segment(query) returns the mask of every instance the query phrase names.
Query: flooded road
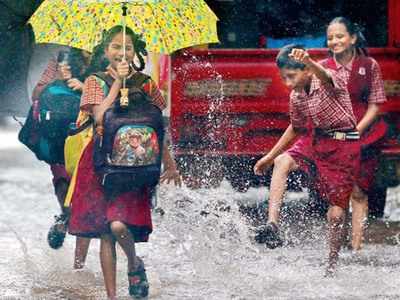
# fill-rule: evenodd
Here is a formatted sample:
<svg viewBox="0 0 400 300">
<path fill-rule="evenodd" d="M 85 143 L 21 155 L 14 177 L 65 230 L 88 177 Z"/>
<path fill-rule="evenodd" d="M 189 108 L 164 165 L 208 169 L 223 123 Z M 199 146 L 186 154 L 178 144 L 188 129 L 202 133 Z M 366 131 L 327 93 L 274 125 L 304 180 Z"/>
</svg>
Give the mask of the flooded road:
<svg viewBox="0 0 400 300">
<path fill-rule="evenodd" d="M 354 256 L 347 250 L 342 252 L 337 277 L 332 279 L 323 278 L 327 249 L 324 222 L 319 220 L 305 220 L 295 228 L 286 225 L 285 234 L 288 245 L 281 249 L 269 250 L 252 242 L 252 231 L 247 221 L 239 211 L 239 203 L 247 202 L 253 203 L 262 201 L 266 192 L 266 188 L 252 189 L 246 194 L 236 193 L 225 180 L 219 189 L 190 190 L 186 188 L 178 190 L 171 186 L 161 186 L 158 202 L 165 212 L 163 216 L 154 212 L 154 230 L 149 243 L 137 245 L 138 254 L 144 258 L 148 272 L 151 288 L 149 299 L 172 300 L 193 299 L 197 300 L 254 299 L 400 299 L 400 228 L 391 226 L 391 237 L 381 239 L 381 244 L 368 243 L 360 255 Z M 105 291 L 98 257 L 99 241 L 92 240 L 85 269 L 78 271 L 72 270 L 75 237 L 67 236 L 64 246 L 58 250 L 53 250 L 48 247 L 46 239 L 47 232 L 58 209 L 51 182 L 50 170 L 46 164 L 36 161 L 33 155 L 16 141 L 15 127 L 0 132 L 0 299 L 104 299 Z M 400 220 L 400 188 L 390 189 L 386 214 L 389 221 Z M 126 260 L 118 248 L 118 283 L 120 299 L 127 299 Z M 290 202 L 307 196 L 301 193 L 287 195 Z M 386 223 L 371 225 L 381 230 Z"/>
</svg>

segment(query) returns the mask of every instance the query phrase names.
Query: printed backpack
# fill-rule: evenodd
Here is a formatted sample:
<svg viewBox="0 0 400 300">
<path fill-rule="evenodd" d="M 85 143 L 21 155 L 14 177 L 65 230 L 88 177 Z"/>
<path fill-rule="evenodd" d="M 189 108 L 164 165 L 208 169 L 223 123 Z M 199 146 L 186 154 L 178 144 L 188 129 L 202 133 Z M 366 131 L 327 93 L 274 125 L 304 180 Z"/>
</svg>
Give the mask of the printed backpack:
<svg viewBox="0 0 400 300">
<path fill-rule="evenodd" d="M 142 90 L 142 86 L 149 77 L 143 73 L 137 72 L 127 83 L 129 90 L 129 105 L 121 108 L 118 98 L 113 106 L 106 110 L 103 119 L 103 134 L 94 133 L 94 165 L 96 173 L 100 176 L 106 194 L 110 199 L 122 193 L 147 187 L 152 188 L 158 184 L 161 172 L 162 147 L 164 136 L 164 127 L 162 113 L 159 107 L 154 104 L 150 96 Z M 113 79 L 104 73 L 96 73 L 97 78 L 106 83 L 107 87 L 111 87 Z"/>
</svg>

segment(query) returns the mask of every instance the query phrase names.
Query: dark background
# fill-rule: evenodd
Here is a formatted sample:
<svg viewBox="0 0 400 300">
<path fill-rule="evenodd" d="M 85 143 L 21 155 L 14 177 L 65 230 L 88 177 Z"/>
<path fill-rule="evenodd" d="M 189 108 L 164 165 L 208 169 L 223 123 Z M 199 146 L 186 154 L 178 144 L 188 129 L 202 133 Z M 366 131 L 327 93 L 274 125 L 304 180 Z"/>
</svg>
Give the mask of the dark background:
<svg viewBox="0 0 400 300">
<path fill-rule="evenodd" d="M 330 20 L 338 16 L 344 16 L 364 27 L 364 34 L 370 47 L 381 47 L 387 45 L 387 0 L 338 0 L 332 1 L 308 0 L 206 0 L 207 4 L 211 7 L 219 18 L 218 30 L 221 44 L 213 47 L 224 48 L 257 48 L 260 35 L 276 38 L 295 37 L 307 35 L 323 35 L 326 27 Z M 236 36 L 235 40 L 229 39 L 229 34 L 232 38 L 232 33 Z"/>
</svg>

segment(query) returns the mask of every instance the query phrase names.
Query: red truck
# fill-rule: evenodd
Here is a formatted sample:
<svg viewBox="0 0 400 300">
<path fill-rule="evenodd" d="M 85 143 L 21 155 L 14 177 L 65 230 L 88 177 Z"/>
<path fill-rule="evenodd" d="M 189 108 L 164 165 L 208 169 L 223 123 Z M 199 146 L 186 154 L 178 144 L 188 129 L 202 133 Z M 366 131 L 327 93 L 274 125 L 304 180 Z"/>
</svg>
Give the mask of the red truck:
<svg viewBox="0 0 400 300">
<path fill-rule="evenodd" d="M 282 83 L 274 60 L 279 49 L 256 48 L 261 43 L 263 47 L 271 40 L 275 42 L 279 39 L 270 38 L 261 32 L 253 49 L 226 48 L 202 50 L 187 50 L 179 52 L 171 57 L 170 88 L 171 109 L 170 120 L 172 137 L 177 158 L 186 183 L 190 186 L 218 186 L 225 176 L 236 190 L 244 192 L 250 187 L 268 183 L 269 179 L 255 176 L 252 171 L 254 163 L 273 146 L 289 124 L 288 107 L 288 91 Z M 382 147 L 381 162 L 374 189 L 369 200 L 383 206 L 387 187 L 399 184 L 400 180 L 400 1 L 389 0 L 387 1 L 369 1 L 369 7 L 361 7 L 359 11 L 353 10 L 361 20 L 371 17 L 368 13 L 363 17 L 363 10 L 370 10 L 372 5 L 376 5 L 375 11 L 384 10 L 372 25 L 365 20 L 365 25 L 371 36 L 366 39 L 373 40 L 372 47 L 368 49 L 371 56 L 377 60 L 382 70 L 388 101 L 382 108 L 382 113 L 389 126 L 388 135 Z M 219 27 L 222 47 L 230 41 L 234 33 L 239 40 L 246 32 L 230 32 L 230 24 Z M 327 50 L 323 47 L 309 50 L 312 56 L 320 60 L 328 56 Z M 222 21 L 223 7 L 228 2 L 208 1 Z M 324 24 L 342 12 L 340 8 L 325 15 Z M 384 30 L 383 36 L 372 35 L 373 25 L 378 25 L 377 32 Z M 227 10 L 232 12 L 236 1 L 230 1 Z M 292 177 L 292 187 L 296 188 L 300 181 Z M 292 174 L 296 177 L 302 178 L 302 174 Z M 324 26 L 320 34 L 324 35 Z"/>
</svg>

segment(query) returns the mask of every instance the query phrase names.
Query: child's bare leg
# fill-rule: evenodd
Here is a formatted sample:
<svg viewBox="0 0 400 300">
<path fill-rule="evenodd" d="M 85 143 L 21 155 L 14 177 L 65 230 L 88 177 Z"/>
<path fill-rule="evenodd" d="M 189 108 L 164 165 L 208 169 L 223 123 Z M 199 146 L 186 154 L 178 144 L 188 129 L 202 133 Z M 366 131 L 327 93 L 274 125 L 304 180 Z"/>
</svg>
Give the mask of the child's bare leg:
<svg viewBox="0 0 400 300">
<path fill-rule="evenodd" d="M 75 252 L 74 265 L 74 269 L 81 269 L 84 267 L 90 243 L 90 238 L 77 237 L 76 240 Z"/>
<path fill-rule="evenodd" d="M 368 195 L 363 192 L 358 186 L 354 186 L 351 197 L 352 211 L 352 250 L 361 250 L 363 239 L 363 235 L 367 218 L 368 210 Z"/>
<path fill-rule="evenodd" d="M 328 219 L 328 225 L 329 231 L 328 235 L 329 243 L 329 251 L 328 272 L 332 272 L 335 268 L 337 264 L 339 253 L 341 246 L 343 238 L 343 229 L 344 213 L 345 213 L 344 209 L 338 206 L 331 206 L 328 211 L 327 217 Z"/>
<path fill-rule="evenodd" d="M 117 221 L 113 221 L 111 224 L 111 229 L 113 234 L 126 255 L 128 260 L 128 272 L 133 272 L 139 267 L 140 263 L 139 259 L 136 258 L 135 243 L 132 235 L 129 231 L 127 227 L 124 223 Z"/>
<path fill-rule="evenodd" d="M 284 194 L 286 189 L 287 181 L 288 174 L 292 171 L 296 170 L 298 167 L 296 163 L 292 157 L 289 154 L 285 153 L 278 156 L 274 161 L 274 165 L 270 188 L 269 202 L 268 217 L 268 221 L 277 224 L 279 223 L 280 207 L 281 209 Z"/>
<path fill-rule="evenodd" d="M 349 222 L 350 218 L 350 214 L 349 209 L 347 209 L 344 214 L 343 229 L 342 242 L 342 246 L 347 247 L 349 247 L 350 240 L 349 236 L 352 235 L 348 232 L 350 231 L 350 226 Z"/>
<path fill-rule="evenodd" d="M 104 235 L 101 237 L 100 250 L 100 259 L 107 295 L 109 299 L 116 299 L 116 256 L 115 241 L 112 235 Z"/>
<path fill-rule="evenodd" d="M 68 190 L 69 184 L 66 180 L 62 179 L 61 179 L 57 181 L 55 188 L 55 193 L 59 204 L 62 212 L 64 213 L 66 212 L 66 208 L 64 206 L 65 198 Z"/>
</svg>

